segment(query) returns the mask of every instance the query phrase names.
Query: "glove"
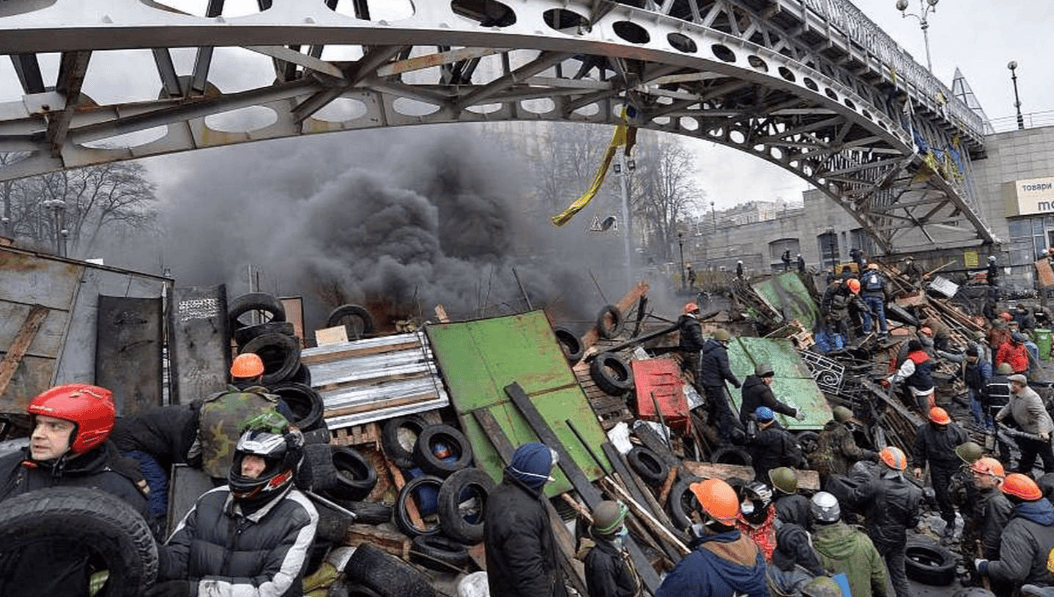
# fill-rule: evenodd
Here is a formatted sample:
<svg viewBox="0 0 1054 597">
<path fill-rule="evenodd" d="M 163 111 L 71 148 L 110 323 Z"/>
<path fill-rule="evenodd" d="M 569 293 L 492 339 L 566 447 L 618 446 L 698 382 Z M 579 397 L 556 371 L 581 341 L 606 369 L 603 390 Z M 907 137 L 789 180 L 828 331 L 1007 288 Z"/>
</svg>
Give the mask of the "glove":
<svg viewBox="0 0 1054 597">
<path fill-rule="evenodd" d="M 882 379 L 880 383 L 882 387 L 886 388 L 890 387 L 891 383 L 892 382 L 888 379 Z"/>
<path fill-rule="evenodd" d="M 144 597 L 190 597 L 192 588 L 190 581 L 184 580 L 171 580 L 158 583 L 149 588 L 143 593 Z"/>
<path fill-rule="evenodd" d="M 1041 432 L 1039 435 L 1042 440 L 1045 441 L 1049 441 L 1051 435 L 1047 432 Z"/>
<path fill-rule="evenodd" d="M 914 477 L 917 479 L 921 479 L 923 475 L 923 469 L 917 467 L 913 469 L 913 471 Z"/>
<path fill-rule="evenodd" d="M 806 416 L 806 414 L 801 410 L 796 410 L 794 417 L 796 420 L 801 421 L 805 420 Z"/>
<path fill-rule="evenodd" d="M 987 575 L 988 559 L 978 558 L 974 560 L 974 564 L 976 569 L 980 575 Z"/>
<path fill-rule="evenodd" d="M 878 459 L 878 452 L 870 450 L 863 450 L 862 452 L 863 456 L 862 460 L 874 461 Z"/>
<path fill-rule="evenodd" d="M 688 528 L 688 533 L 691 539 L 696 540 L 701 538 L 705 536 L 704 525 L 700 523 L 694 523 Z"/>
</svg>

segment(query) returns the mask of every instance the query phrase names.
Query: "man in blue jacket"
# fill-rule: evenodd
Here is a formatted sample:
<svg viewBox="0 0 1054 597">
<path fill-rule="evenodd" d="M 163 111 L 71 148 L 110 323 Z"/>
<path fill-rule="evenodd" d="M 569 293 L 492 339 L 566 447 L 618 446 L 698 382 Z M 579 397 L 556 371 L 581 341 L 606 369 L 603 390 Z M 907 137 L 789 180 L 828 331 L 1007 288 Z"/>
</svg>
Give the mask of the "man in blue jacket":
<svg viewBox="0 0 1054 597">
<path fill-rule="evenodd" d="M 656 593 L 656 597 L 731 597 L 735 595 L 746 595 L 750 597 L 769 597 L 765 579 L 765 563 L 762 551 L 755 542 L 734 528 L 739 509 L 739 500 L 731 486 L 719 479 L 708 479 L 689 486 L 701 507 L 700 516 L 704 522 L 692 526 L 692 532 L 698 537 L 692 544 L 693 551 L 687 556 L 669 573 Z"/>
</svg>

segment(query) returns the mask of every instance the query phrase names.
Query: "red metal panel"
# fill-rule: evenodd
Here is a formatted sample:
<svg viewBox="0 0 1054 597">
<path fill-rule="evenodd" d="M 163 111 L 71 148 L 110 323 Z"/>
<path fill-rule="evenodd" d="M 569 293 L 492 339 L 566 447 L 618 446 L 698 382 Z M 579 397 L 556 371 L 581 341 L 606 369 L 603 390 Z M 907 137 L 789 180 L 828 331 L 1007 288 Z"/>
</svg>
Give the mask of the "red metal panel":
<svg viewBox="0 0 1054 597">
<path fill-rule="evenodd" d="M 684 382 L 680 374 L 679 366 L 674 360 L 666 358 L 653 358 L 655 359 L 633 360 L 631 364 L 634 376 L 637 398 L 637 412 L 643 420 L 659 421 L 655 407 L 657 401 L 666 425 L 681 432 L 687 432 L 690 423 L 688 403 L 683 390 Z"/>
</svg>

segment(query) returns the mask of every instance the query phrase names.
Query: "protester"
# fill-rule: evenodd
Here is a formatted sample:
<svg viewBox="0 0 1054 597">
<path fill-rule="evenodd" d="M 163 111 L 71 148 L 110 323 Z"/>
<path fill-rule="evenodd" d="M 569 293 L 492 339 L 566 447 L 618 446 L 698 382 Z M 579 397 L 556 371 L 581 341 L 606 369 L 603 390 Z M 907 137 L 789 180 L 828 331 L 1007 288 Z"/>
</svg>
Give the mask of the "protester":
<svg viewBox="0 0 1054 597">
<path fill-rule="evenodd" d="M 592 512 L 593 522 L 590 528 L 590 535 L 595 545 L 584 555 L 585 574 L 588 597 L 637 597 L 642 595 L 643 585 L 624 546 L 624 540 L 627 535 L 627 530 L 624 522 L 629 509 L 621 502 L 603 501 Z"/>
<path fill-rule="evenodd" d="M 974 563 L 979 574 L 1004 583 L 1008 586 L 1019 586 L 1024 583 L 1035 584 L 1049 584 L 1049 573 L 1046 566 L 1049 554 L 1054 546 L 1054 506 L 1043 497 L 1039 488 L 1034 481 L 1025 475 L 1015 473 L 1007 475 L 1000 488 L 1013 506 L 1013 513 L 1002 534 L 998 560 L 976 559 Z"/>
<path fill-rule="evenodd" d="M 956 452 L 956 448 L 969 440 L 965 431 L 953 422 L 945 409 L 938 407 L 930 409 L 927 423 L 921 424 L 916 431 L 913 455 L 914 461 L 914 475 L 916 479 L 922 479 L 924 465 L 929 464 L 930 480 L 942 518 L 946 523 L 943 538 L 945 542 L 950 542 L 956 529 L 956 512 L 949 493 L 952 477 L 958 470 L 962 462 Z"/>
<path fill-rule="evenodd" d="M 1011 394 L 1009 402 L 994 416 L 997 423 L 1010 416 L 1020 429 L 1033 437 L 1016 436 L 1016 441 L 1022 454 L 1016 471 L 1030 475 L 1037 455 L 1042 459 L 1044 472 L 1049 473 L 1054 472 L 1054 454 L 1050 441 L 1050 435 L 1054 428 L 1054 424 L 1039 395 L 1028 386 L 1027 378 L 1022 374 L 1009 375 Z"/>
<path fill-rule="evenodd" d="M 841 521 L 841 512 L 839 502 L 832 494 L 820 491 L 811 500 L 813 518 L 815 522 L 814 546 L 823 568 L 831 573 L 846 573 L 852 597 L 886 597 L 886 572 L 882 557 L 869 537 L 857 527 L 850 526 Z"/>
<path fill-rule="evenodd" d="M 742 396 L 740 408 L 740 421 L 745 426 L 758 407 L 763 406 L 770 408 L 774 412 L 797 418 L 804 419 L 804 413 L 795 408 L 777 399 L 770 387 L 775 379 L 775 371 L 769 363 L 761 363 L 756 365 L 754 374 L 747 377 L 742 386 Z"/>
<path fill-rule="evenodd" d="M 727 442 L 732 440 L 735 433 L 739 428 L 730 406 L 725 381 L 730 382 L 738 390 L 742 385 L 730 368 L 727 346 L 731 340 L 731 336 L 726 330 L 718 329 L 712 338 L 706 341 L 701 351 L 698 383 L 703 387 L 711 413 L 717 425 L 722 440 Z"/>
<path fill-rule="evenodd" d="M 823 483 L 831 474 L 846 475 L 850 468 L 856 461 L 874 459 L 878 454 L 871 450 L 859 447 L 853 434 L 853 429 L 856 424 L 851 410 L 844 406 L 838 406 L 833 409 L 833 418 L 825 424 L 819 435 L 816 449 L 810 456 L 811 467 L 818 471 Z"/>
</svg>

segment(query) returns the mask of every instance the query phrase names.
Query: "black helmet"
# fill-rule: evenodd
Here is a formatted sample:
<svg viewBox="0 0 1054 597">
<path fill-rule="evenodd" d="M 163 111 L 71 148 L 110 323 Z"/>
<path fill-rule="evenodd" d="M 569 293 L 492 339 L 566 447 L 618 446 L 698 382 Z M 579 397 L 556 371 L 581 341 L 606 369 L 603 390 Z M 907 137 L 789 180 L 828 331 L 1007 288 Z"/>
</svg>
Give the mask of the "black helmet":
<svg viewBox="0 0 1054 597">
<path fill-rule="evenodd" d="M 769 515 L 769 507 L 772 502 L 772 490 L 764 483 L 757 481 L 741 482 L 730 481 L 740 500 L 740 509 L 744 517 L 749 523 L 757 525 L 765 522 Z"/>
<path fill-rule="evenodd" d="M 235 501 L 249 505 L 262 505 L 292 486 L 302 455 L 303 436 L 289 425 L 288 421 L 277 412 L 269 411 L 254 418 L 246 424 L 236 447 L 232 464 L 228 474 L 228 483 Z M 248 454 L 262 457 L 266 464 L 265 470 L 255 478 L 242 475 L 243 460 Z"/>
</svg>

